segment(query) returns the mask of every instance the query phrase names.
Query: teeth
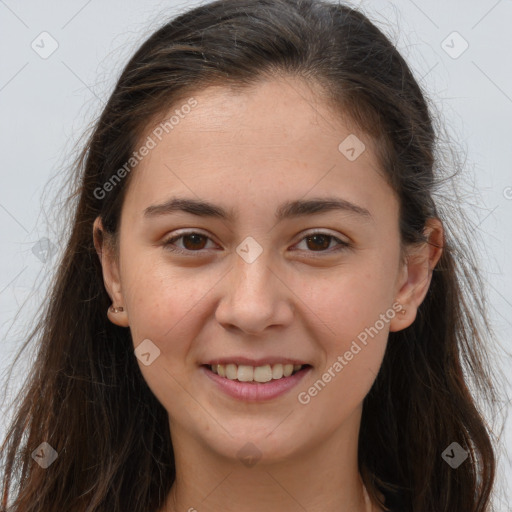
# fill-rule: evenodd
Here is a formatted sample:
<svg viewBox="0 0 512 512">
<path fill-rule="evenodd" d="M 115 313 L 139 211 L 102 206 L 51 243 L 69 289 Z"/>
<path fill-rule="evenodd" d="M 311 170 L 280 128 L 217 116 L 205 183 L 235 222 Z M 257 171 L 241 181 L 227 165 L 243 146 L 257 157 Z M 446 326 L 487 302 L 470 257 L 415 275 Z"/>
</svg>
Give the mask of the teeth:
<svg viewBox="0 0 512 512">
<path fill-rule="evenodd" d="M 287 365 L 283 365 L 283 373 L 284 377 L 288 377 L 289 376 L 293 373 L 294 367 L 294 365 L 292 364 L 285 364 Z"/>
<path fill-rule="evenodd" d="M 233 380 L 237 379 L 237 366 L 234 364 L 227 364 L 225 368 L 226 376 L 228 379 Z"/>
<path fill-rule="evenodd" d="M 272 366 L 272 378 L 275 379 L 279 379 L 283 377 L 283 365 L 281 364 L 277 364 Z"/>
<path fill-rule="evenodd" d="M 243 365 L 239 365 L 238 368 L 237 375 L 237 379 L 242 382 L 251 382 L 253 379 L 254 372 L 254 368 L 251 366 Z"/>
<path fill-rule="evenodd" d="M 270 365 L 264 365 L 266 366 L 261 366 L 254 368 L 254 380 L 257 382 L 267 382 L 272 380 L 273 376 L 272 369 Z"/>
<path fill-rule="evenodd" d="M 255 367 L 247 365 L 238 365 L 230 363 L 226 365 L 218 364 L 209 366 L 211 370 L 221 376 L 233 380 L 237 380 L 241 382 L 256 382 L 263 383 L 289 376 L 303 367 L 302 365 L 284 364 L 267 365 Z"/>
</svg>

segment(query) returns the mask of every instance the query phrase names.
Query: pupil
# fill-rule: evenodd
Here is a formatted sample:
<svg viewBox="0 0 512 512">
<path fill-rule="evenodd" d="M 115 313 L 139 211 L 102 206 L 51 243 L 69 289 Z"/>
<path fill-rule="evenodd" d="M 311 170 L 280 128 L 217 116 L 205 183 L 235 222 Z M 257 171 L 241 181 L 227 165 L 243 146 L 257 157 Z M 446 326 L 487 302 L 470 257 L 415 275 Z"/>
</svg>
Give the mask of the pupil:
<svg viewBox="0 0 512 512">
<path fill-rule="evenodd" d="M 308 241 L 313 240 L 319 241 L 317 240 L 319 239 L 324 242 L 321 248 L 325 249 L 329 247 L 329 239 L 330 237 L 326 235 L 313 235 L 309 237 L 307 237 Z"/>
<path fill-rule="evenodd" d="M 184 236 L 183 240 L 184 244 L 187 249 L 191 249 L 198 248 L 197 245 L 198 239 L 204 238 L 204 236 L 199 234 L 192 234 Z M 191 239 L 194 240 L 195 238 L 195 243 L 193 240 L 192 244 L 187 244 L 186 241 Z M 192 245 L 191 247 L 189 246 Z M 201 248 L 203 247 L 198 247 Z"/>
</svg>

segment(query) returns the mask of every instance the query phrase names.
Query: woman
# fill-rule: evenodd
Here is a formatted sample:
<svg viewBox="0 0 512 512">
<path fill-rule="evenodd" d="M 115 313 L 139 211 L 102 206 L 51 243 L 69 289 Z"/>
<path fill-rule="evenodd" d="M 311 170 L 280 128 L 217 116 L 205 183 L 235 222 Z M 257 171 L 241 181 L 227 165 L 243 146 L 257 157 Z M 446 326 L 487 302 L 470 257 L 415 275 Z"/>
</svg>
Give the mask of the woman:
<svg viewBox="0 0 512 512">
<path fill-rule="evenodd" d="M 10 511 L 275 511 L 488 511 L 496 464 L 489 433 L 469 389 L 464 370 L 470 367 L 475 384 L 492 397 L 482 349 L 482 310 L 467 265 L 450 233 L 451 226 L 435 202 L 436 135 L 426 101 L 409 68 L 390 41 L 362 14 L 348 7 L 312 0 L 231 0 L 199 6 L 164 25 L 146 41 L 127 64 L 77 164 L 77 190 L 72 230 L 46 312 L 34 334 L 40 335 L 40 353 L 4 445 L 5 465 L 3 508 Z M 9 498 L 9 486 L 17 478 L 16 496 Z"/>
</svg>

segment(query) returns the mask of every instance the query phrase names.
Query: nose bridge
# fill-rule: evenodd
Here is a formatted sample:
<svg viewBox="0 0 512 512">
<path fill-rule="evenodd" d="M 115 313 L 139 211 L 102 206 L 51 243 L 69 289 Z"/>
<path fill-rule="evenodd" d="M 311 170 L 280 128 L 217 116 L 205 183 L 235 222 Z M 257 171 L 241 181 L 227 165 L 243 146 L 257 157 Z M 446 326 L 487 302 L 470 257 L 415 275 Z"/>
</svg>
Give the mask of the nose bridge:
<svg viewBox="0 0 512 512">
<path fill-rule="evenodd" d="M 267 288 L 272 275 L 270 268 L 273 260 L 273 256 L 268 245 L 264 248 L 262 244 L 269 244 L 269 237 L 258 237 L 259 241 L 251 236 L 247 236 L 236 248 L 236 255 L 234 258 L 233 285 L 235 293 L 251 294 L 251 291 L 258 295 L 262 292 L 267 284 Z"/>
<path fill-rule="evenodd" d="M 254 261 L 248 262 L 240 257 L 235 260 L 234 267 L 232 274 L 232 287 L 233 293 L 241 298 L 247 297 L 262 298 L 261 293 L 271 295 L 271 289 L 273 285 L 272 273 L 269 268 L 271 264 L 269 254 L 260 254 Z"/>
<path fill-rule="evenodd" d="M 286 293 L 286 289 L 275 275 L 276 269 L 272 268 L 273 257 L 268 250 L 264 250 L 261 246 L 257 247 L 253 240 L 245 240 L 237 249 L 237 254 L 234 260 L 233 267 L 223 291 L 222 297 L 216 315 L 219 322 L 225 325 L 229 324 L 247 332 L 256 333 L 263 330 L 268 326 L 285 323 L 291 319 Z"/>
</svg>

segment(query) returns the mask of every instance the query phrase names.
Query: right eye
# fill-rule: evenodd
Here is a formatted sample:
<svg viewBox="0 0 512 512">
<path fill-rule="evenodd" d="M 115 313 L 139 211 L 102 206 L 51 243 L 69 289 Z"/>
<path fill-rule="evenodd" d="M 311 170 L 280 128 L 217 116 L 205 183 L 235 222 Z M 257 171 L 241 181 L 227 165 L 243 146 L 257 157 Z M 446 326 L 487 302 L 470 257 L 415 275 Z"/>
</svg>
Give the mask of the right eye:
<svg viewBox="0 0 512 512">
<path fill-rule="evenodd" d="M 204 247 L 206 240 L 212 240 L 204 234 L 193 231 L 188 231 L 171 237 L 165 240 L 163 244 L 166 250 L 183 254 L 189 254 L 193 252 L 201 252 Z M 184 239 L 182 241 L 184 248 L 178 247 L 173 243 L 180 239 Z"/>
</svg>

